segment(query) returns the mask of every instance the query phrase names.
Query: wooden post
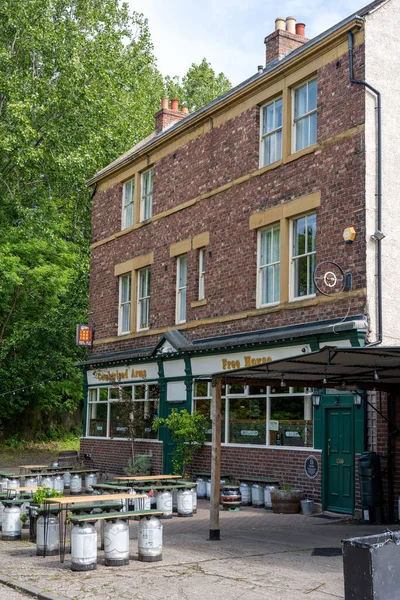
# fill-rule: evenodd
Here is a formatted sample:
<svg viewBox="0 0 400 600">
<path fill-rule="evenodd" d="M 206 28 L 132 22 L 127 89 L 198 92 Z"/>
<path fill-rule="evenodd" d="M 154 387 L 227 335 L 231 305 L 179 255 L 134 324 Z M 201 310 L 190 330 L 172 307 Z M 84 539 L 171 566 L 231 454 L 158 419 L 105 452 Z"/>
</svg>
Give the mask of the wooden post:
<svg viewBox="0 0 400 600">
<path fill-rule="evenodd" d="M 220 540 L 219 514 L 220 494 L 221 449 L 221 377 L 212 380 L 212 404 L 211 408 L 212 424 L 212 449 L 211 472 L 211 486 L 210 509 L 210 541 L 216 541 Z"/>
</svg>

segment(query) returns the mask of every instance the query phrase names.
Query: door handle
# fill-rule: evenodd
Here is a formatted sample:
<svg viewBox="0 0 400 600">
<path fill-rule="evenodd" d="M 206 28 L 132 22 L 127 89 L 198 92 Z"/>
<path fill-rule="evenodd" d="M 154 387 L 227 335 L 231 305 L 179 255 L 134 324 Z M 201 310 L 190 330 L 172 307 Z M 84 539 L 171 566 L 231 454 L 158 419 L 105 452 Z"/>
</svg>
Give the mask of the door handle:
<svg viewBox="0 0 400 600">
<path fill-rule="evenodd" d="M 330 456 L 330 452 L 331 448 L 330 444 L 330 440 L 329 438 L 327 448 L 328 452 L 328 456 Z"/>
</svg>

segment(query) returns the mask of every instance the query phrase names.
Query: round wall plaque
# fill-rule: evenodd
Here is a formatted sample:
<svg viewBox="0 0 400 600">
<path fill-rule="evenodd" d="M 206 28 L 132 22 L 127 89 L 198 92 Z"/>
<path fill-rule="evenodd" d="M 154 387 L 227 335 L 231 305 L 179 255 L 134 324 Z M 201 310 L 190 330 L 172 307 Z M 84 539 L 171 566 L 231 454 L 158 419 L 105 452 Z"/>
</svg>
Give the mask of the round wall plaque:
<svg viewBox="0 0 400 600">
<path fill-rule="evenodd" d="M 304 466 L 305 473 L 310 479 L 314 479 L 318 475 L 319 469 L 319 464 L 317 459 L 315 456 L 309 455 L 305 461 Z"/>
</svg>

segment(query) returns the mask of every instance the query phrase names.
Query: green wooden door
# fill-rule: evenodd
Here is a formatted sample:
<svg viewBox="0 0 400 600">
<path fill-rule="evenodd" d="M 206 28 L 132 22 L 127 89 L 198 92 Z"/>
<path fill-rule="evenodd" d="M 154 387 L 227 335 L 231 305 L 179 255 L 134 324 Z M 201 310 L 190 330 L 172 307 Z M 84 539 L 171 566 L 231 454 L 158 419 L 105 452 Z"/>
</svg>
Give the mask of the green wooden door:
<svg viewBox="0 0 400 600">
<path fill-rule="evenodd" d="M 354 434 L 353 411 L 353 407 L 343 408 L 326 408 L 325 462 L 326 508 L 331 511 L 352 514 L 354 507 Z"/>
<path fill-rule="evenodd" d="M 163 474 L 174 474 L 174 469 L 172 459 L 176 448 L 176 444 L 172 438 L 170 431 L 164 426 L 164 434 L 162 438 L 164 443 L 163 460 Z M 186 402 L 178 403 L 171 404 L 167 406 L 167 415 L 174 409 L 178 411 L 186 408 Z"/>
</svg>

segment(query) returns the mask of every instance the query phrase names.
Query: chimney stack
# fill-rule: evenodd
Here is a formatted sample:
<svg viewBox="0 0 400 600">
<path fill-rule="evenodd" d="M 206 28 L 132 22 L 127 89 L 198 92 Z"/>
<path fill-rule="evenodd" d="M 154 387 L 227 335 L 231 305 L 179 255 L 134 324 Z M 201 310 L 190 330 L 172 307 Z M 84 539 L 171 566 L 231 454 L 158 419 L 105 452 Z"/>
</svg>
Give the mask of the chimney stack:
<svg viewBox="0 0 400 600">
<path fill-rule="evenodd" d="M 161 101 L 161 109 L 155 115 L 155 125 L 156 133 L 159 133 L 185 118 L 189 114 L 188 108 L 184 106 L 180 111 L 179 108 L 179 99 L 171 99 L 171 108 L 169 108 L 169 103 L 168 98 L 163 98 Z"/>
<path fill-rule="evenodd" d="M 278 17 L 275 21 L 275 31 L 265 38 L 266 52 L 266 65 L 277 59 L 280 59 L 289 54 L 289 53 L 305 44 L 308 40 L 305 36 L 305 24 L 301 23 L 296 24 L 296 18 L 290 16 L 285 19 L 282 17 Z"/>
</svg>

